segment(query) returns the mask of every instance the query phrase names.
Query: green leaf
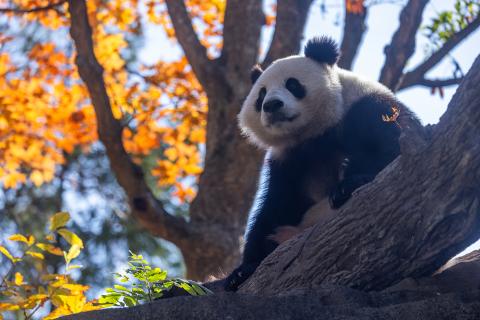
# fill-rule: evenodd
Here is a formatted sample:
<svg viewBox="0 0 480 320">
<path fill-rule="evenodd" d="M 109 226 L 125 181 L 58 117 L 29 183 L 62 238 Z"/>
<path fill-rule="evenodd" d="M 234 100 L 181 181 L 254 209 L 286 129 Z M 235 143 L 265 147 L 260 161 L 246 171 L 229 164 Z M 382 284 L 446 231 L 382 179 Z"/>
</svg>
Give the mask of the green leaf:
<svg viewBox="0 0 480 320">
<path fill-rule="evenodd" d="M 119 285 L 114 285 L 114 288 L 118 290 L 125 291 L 129 292 L 127 291 L 129 291 L 126 287 Z"/>
<path fill-rule="evenodd" d="M 193 296 L 197 296 L 198 295 L 192 287 L 187 283 L 182 281 L 183 282 L 179 282 L 181 283 L 176 284 L 177 286 L 183 289 L 188 293 Z"/>
<path fill-rule="evenodd" d="M 48 228 L 52 231 L 54 231 L 66 225 L 70 219 L 70 214 L 66 212 L 58 212 L 50 218 L 50 228 Z"/>
<path fill-rule="evenodd" d="M 67 264 L 68 264 L 80 254 L 81 250 L 79 246 L 77 245 L 72 245 L 68 252 L 64 252 L 64 257 Z"/>
<path fill-rule="evenodd" d="M 83 268 L 83 266 L 81 265 L 70 265 L 67 267 L 67 271 L 71 271 L 70 270 Z"/>
</svg>

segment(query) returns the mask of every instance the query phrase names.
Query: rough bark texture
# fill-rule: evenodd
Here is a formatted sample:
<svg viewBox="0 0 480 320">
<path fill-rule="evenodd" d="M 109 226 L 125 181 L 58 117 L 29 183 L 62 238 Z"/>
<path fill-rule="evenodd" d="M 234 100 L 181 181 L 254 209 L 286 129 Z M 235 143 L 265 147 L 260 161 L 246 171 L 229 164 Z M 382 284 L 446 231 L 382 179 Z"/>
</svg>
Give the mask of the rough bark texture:
<svg viewBox="0 0 480 320">
<path fill-rule="evenodd" d="M 116 320 L 127 319 L 132 320 L 189 319 L 206 320 L 223 319 L 238 320 L 270 319 L 274 320 L 293 319 L 357 320 L 361 319 L 402 320 L 478 320 L 480 313 L 480 261 L 478 251 L 474 256 L 458 261 L 456 265 L 435 277 L 415 280 L 407 279 L 400 284 L 381 292 L 364 292 L 341 286 L 325 286 L 309 290 L 297 290 L 282 295 L 260 296 L 244 294 L 219 294 L 208 297 L 181 297 L 159 301 L 143 306 L 125 309 L 113 309 L 70 316 L 64 319 L 75 320 L 93 319 L 100 320 Z"/>
<path fill-rule="evenodd" d="M 85 7 L 85 0 L 70 0 L 71 32 L 77 51 L 76 63 L 81 77 L 87 86 L 96 113 L 100 140 L 105 145 L 112 169 L 128 197 L 133 214 L 144 228 L 153 234 L 173 242 L 179 247 L 184 255 L 189 278 L 201 280 L 207 276 L 231 269 L 238 262 L 240 242 L 248 212 L 252 202 L 262 158 L 262 153 L 249 145 L 239 132 L 236 119 L 242 100 L 250 88 L 249 70 L 258 60 L 260 33 L 264 19 L 260 0 L 228 0 L 225 17 L 224 48 L 221 57 L 210 61 L 194 30 L 184 1 L 167 0 L 166 4 L 179 42 L 209 100 L 209 108 L 207 120 L 207 141 L 204 171 L 200 178 L 198 193 L 190 208 L 190 222 L 167 213 L 160 202 L 154 198 L 147 186 L 140 168 L 135 165 L 124 149 L 121 138 L 122 126 L 113 116 L 103 80 L 103 71 L 93 52 L 92 34 Z M 268 57 L 273 60 L 285 55 L 297 53 L 311 0 L 294 1 L 290 0 L 279 0 L 278 5 L 278 20 L 274 39 Z"/>
<path fill-rule="evenodd" d="M 360 189 L 332 220 L 324 224 L 315 226 L 298 237 L 283 244 L 265 260 L 253 275 L 240 290 L 249 293 L 275 293 L 325 284 L 337 284 L 367 290 L 381 290 L 407 277 L 418 277 L 431 274 L 457 253 L 480 237 L 480 126 L 480 71 L 480 57 L 474 64 L 454 96 L 439 124 L 431 130 L 432 139 L 421 143 L 404 138 L 402 142 L 402 155 L 379 174 L 373 182 Z"/>
</svg>

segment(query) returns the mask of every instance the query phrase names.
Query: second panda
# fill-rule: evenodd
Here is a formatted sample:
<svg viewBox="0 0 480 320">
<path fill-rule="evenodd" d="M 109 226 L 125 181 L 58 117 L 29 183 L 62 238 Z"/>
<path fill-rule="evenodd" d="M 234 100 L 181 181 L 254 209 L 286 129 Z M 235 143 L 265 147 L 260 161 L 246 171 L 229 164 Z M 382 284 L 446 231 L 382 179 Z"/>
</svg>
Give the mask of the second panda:
<svg viewBox="0 0 480 320">
<path fill-rule="evenodd" d="M 339 208 L 350 198 L 354 190 L 369 182 L 400 153 L 399 138 L 402 126 L 420 126 L 419 122 L 408 109 L 401 105 L 389 89 L 377 82 L 364 79 L 335 65 L 340 55 L 335 41 L 325 37 L 311 39 L 305 47 L 304 56 L 297 55 L 275 61 L 264 71 L 257 67 L 253 69 L 251 74 L 253 86 L 242 107 L 239 117 L 240 128 L 251 142 L 267 150 L 262 183 L 257 193 L 257 199 L 249 219 L 242 262 L 225 280 L 225 289 L 235 291 L 255 270 L 264 258 L 275 249 L 277 245 L 294 233 L 315 223 L 318 218 L 305 215 L 315 205 L 325 212 Z"/>
</svg>

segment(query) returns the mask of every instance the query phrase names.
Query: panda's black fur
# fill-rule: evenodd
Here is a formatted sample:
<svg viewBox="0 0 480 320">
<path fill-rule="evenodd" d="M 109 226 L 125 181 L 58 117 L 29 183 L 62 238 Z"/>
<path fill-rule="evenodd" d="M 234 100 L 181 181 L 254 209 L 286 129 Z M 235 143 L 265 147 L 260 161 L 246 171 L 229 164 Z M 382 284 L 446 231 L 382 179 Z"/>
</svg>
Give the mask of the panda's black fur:
<svg viewBox="0 0 480 320">
<path fill-rule="evenodd" d="M 419 124 L 415 117 L 392 95 L 374 90 L 355 101 L 348 107 L 338 123 L 322 132 L 283 149 L 280 156 L 267 153 L 263 173 L 264 182 L 259 189 L 247 232 L 242 262 L 240 266 L 232 272 L 225 282 L 225 290 L 236 290 L 255 270 L 262 260 L 279 245 L 272 237 L 279 227 L 300 225 L 306 212 L 317 202 L 305 191 L 306 181 L 314 175 L 319 177 L 325 190 L 325 197 L 329 199 L 331 208 L 339 208 L 350 198 L 354 190 L 371 181 L 386 166 L 400 154 L 399 138 L 402 125 L 409 125 L 408 122 Z M 321 64 L 334 65 L 339 55 L 335 42 L 327 37 L 310 40 L 305 48 L 305 56 Z M 256 102 L 256 112 L 260 113 L 267 102 L 263 101 L 260 89 Z M 385 116 L 391 116 L 396 107 L 402 116 L 394 121 L 386 121 Z M 252 70 L 252 82 L 257 81 L 263 71 L 257 67 Z"/>
</svg>

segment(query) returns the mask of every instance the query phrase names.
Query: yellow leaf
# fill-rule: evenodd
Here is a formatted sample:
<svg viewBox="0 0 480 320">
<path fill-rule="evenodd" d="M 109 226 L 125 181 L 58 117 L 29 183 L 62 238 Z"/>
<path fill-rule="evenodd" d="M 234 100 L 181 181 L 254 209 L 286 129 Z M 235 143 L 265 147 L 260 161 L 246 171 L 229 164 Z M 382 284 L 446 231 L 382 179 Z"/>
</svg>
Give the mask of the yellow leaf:
<svg viewBox="0 0 480 320">
<path fill-rule="evenodd" d="M 54 235 L 53 234 L 49 234 L 44 238 L 47 240 L 53 242 L 56 240 Z"/>
<path fill-rule="evenodd" d="M 33 170 L 33 171 L 30 175 L 30 179 L 36 187 L 38 187 L 43 184 L 43 183 L 45 180 L 41 171 L 37 170 Z"/>
<path fill-rule="evenodd" d="M 29 300 L 36 303 L 42 303 L 49 299 L 47 294 L 35 294 L 30 296 L 29 295 L 28 300 Z"/>
<path fill-rule="evenodd" d="M 36 246 L 40 249 L 54 255 L 61 256 L 63 255 L 63 253 L 61 249 L 51 244 L 41 243 L 37 243 Z"/>
<path fill-rule="evenodd" d="M 84 248 L 83 243 L 83 242 L 80 237 L 79 237 L 74 233 L 66 229 L 63 228 L 56 231 L 67 241 L 67 242 L 73 246 L 73 245 L 77 245 L 78 247 L 82 249 Z"/>
<path fill-rule="evenodd" d="M 59 212 L 50 218 L 50 230 L 53 231 L 54 231 L 66 225 L 67 223 L 70 219 L 70 214 L 66 212 Z"/>
<path fill-rule="evenodd" d="M 28 251 L 25 253 L 35 258 L 42 260 L 44 260 L 44 255 L 38 252 Z"/>
<path fill-rule="evenodd" d="M 17 272 L 16 271 L 14 279 L 14 283 L 18 286 L 19 286 L 23 283 L 23 279 L 24 279 L 21 273 Z"/>
<path fill-rule="evenodd" d="M 20 234 L 15 234 L 11 236 L 7 239 L 11 241 L 23 242 L 27 244 L 29 243 L 28 239 L 24 236 Z"/>
<path fill-rule="evenodd" d="M 0 303 L 0 311 L 12 311 L 19 310 L 20 308 L 17 304 L 5 303 Z"/>
<path fill-rule="evenodd" d="M 31 246 L 35 243 L 35 237 L 32 235 L 31 234 L 28 238 L 28 245 Z"/>
<path fill-rule="evenodd" d="M 0 246 L 0 252 L 2 253 L 9 259 L 14 263 L 16 263 L 16 262 L 21 260 L 20 258 L 16 258 L 12 256 L 8 250 L 3 246 Z"/>
<path fill-rule="evenodd" d="M 64 253 L 65 259 L 68 264 L 71 260 L 72 260 L 76 258 L 80 254 L 81 250 L 80 246 L 76 245 L 72 245 L 68 252 L 69 253 Z"/>
</svg>

